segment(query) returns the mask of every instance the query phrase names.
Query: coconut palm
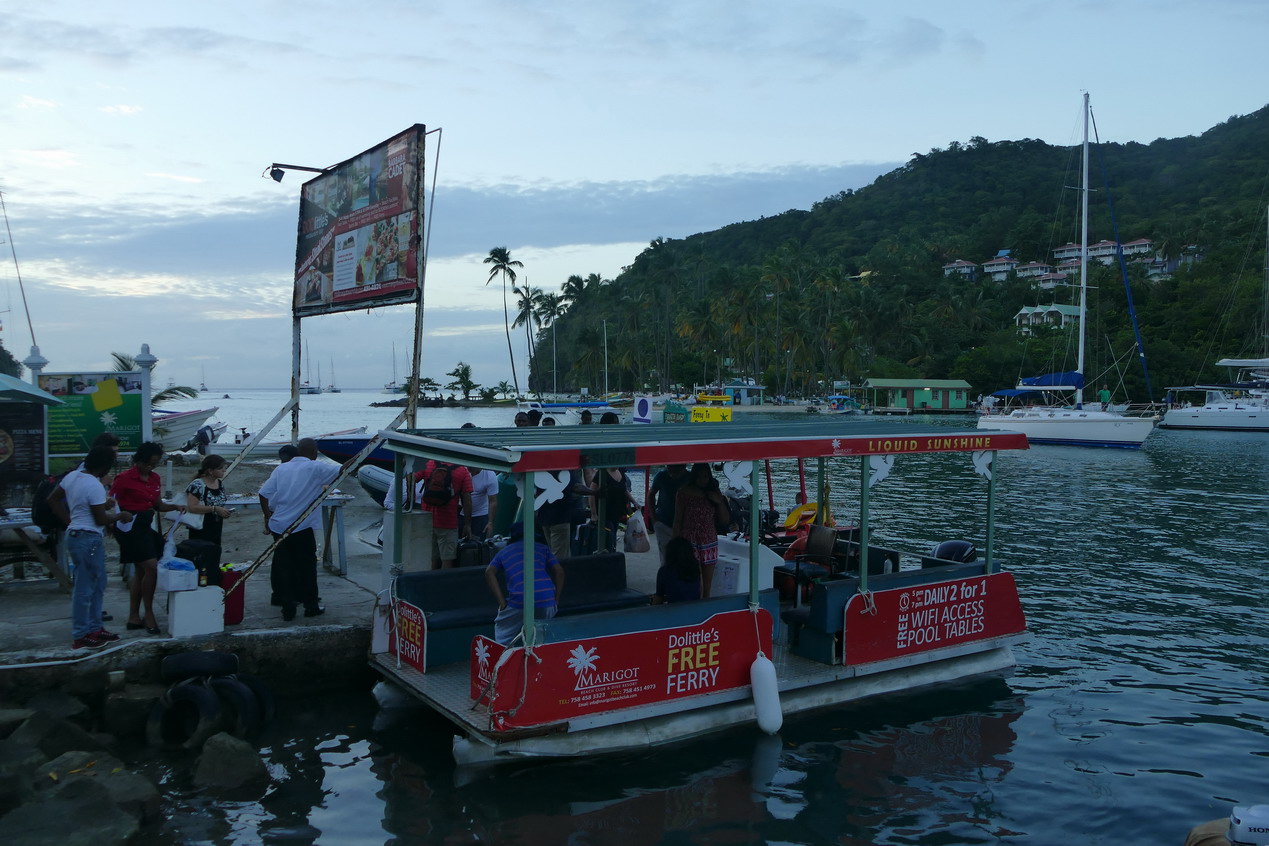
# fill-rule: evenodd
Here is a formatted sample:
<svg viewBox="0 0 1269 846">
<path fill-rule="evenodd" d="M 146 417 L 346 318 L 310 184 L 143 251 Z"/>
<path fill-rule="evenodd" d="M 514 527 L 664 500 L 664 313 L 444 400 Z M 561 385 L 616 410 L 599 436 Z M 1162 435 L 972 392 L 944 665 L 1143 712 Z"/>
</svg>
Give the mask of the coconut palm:
<svg viewBox="0 0 1269 846">
<path fill-rule="evenodd" d="M 486 282 L 487 286 L 496 276 L 501 275 L 503 286 L 504 324 L 514 386 L 518 396 L 520 392 L 512 348 L 510 333 L 510 322 L 507 304 L 506 285 L 508 278 L 513 284 L 516 280 L 516 274 L 514 268 L 522 268 L 524 263 L 512 259 L 507 247 L 496 247 L 491 249 L 488 256 L 482 262 L 492 265 Z"/>
<path fill-rule="evenodd" d="M 513 286 L 513 293 L 517 295 L 517 316 L 512 324 L 513 329 L 524 326 L 531 361 L 534 354 L 534 324 L 537 320 L 537 315 L 543 291 L 537 288 L 533 288 L 527 285 L 521 286 Z"/>
<path fill-rule="evenodd" d="M 187 386 L 171 386 L 157 392 L 152 393 L 151 406 L 159 406 L 175 400 L 187 398 L 195 398 L 200 394 L 195 388 Z M 113 368 L 116 372 L 128 372 L 137 371 L 141 369 L 131 354 L 116 352 L 112 352 Z"/>
<path fill-rule="evenodd" d="M 574 274 L 569 277 L 561 288 L 560 295 L 564 302 L 569 306 L 577 304 L 586 294 L 586 281 L 579 275 Z"/>
</svg>

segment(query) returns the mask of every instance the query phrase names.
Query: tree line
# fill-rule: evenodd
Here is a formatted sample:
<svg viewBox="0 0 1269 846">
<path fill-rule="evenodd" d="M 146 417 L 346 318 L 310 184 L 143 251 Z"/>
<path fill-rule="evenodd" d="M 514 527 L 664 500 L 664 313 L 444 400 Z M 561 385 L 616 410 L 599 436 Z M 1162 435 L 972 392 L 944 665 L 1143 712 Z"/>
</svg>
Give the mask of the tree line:
<svg viewBox="0 0 1269 846">
<path fill-rule="evenodd" d="M 1012 274 L 1004 282 L 944 276 L 943 266 L 961 258 L 980 264 L 1005 249 L 1021 261 L 1052 262 L 1052 249 L 1079 240 L 1077 213 L 1078 150 L 1031 140 L 994 142 L 977 137 L 920 155 L 861 190 L 838 192 L 813 206 L 680 239 L 655 238 L 616 279 L 571 275 L 556 294 L 516 283 L 517 263 L 502 246 L 489 252 L 490 278 L 510 283 L 515 307 L 506 311 L 508 348 L 512 329 L 523 329 L 533 351 L 524 384 L 516 377 L 516 393 L 602 387 L 605 375 L 613 390 L 668 390 L 734 376 L 755 378 L 776 393 L 813 393 L 837 378 L 857 384 L 868 378 L 964 378 L 982 393 L 1010 386 L 1021 376 L 1074 368 L 1074 329 L 1041 328 L 1020 335 L 1013 318 L 1022 306 L 1077 302 L 1073 285 L 1044 292 Z M 1219 377 L 1212 364 L 1220 357 L 1264 355 L 1265 206 L 1269 199 L 1269 111 L 1268 107 L 1192 137 L 1093 147 L 1089 241 L 1152 239 L 1159 257 L 1178 265 L 1167 277 L 1147 277 L 1143 264 L 1129 264 L 1126 287 L 1117 267 L 1090 263 L 1087 380 L 1114 384 L 1118 397 L 1159 400 L 1163 387 Z M 1130 295 L 1138 316 L 1155 396 L 1148 398 L 1128 315 Z"/>
</svg>

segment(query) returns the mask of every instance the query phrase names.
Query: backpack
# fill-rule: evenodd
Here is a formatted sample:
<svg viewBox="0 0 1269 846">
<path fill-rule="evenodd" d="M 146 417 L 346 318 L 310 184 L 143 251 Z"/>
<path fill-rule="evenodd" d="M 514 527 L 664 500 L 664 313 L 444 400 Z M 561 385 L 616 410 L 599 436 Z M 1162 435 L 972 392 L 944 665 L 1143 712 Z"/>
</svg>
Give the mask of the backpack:
<svg viewBox="0 0 1269 846">
<path fill-rule="evenodd" d="M 454 491 L 452 487 L 452 476 L 453 466 L 436 462 L 434 466 L 423 485 L 422 502 L 427 505 L 436 507 L 449 505 L 454 495 Z"/>
<path fill-rule="evenodd" d="M 61 521 L 48 502 L 49 496 L 57 489 L 62 477 L 49 476 L 41 480 L 35 488 L 31 510 L 31 522 L 46 535 L 66 528 L 67 524 Z"/>
</svg>

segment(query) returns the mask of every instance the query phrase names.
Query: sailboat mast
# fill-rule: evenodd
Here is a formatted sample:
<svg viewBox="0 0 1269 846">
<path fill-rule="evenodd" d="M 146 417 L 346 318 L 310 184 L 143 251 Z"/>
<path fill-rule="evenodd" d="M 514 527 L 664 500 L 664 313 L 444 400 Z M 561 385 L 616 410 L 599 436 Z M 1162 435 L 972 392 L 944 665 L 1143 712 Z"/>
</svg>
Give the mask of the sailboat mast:
<svg viewBox="0 0 1269 846">
<path fill-rule="evenodd" d="M 1081 195 L 1080 236 L 1080 301 L 1079 306 L 1077 371 L 1083 380 L 1085 373 L 1085 335 L 1087 311 L 1088 216 L 1089 198 L 1089 96 L 1086 91 L 1083 96 L 1083 133 L 1080 189 Z M 1083 386 L 1078 386 L 1075 393 L 1075 408 L 1083 408 Z"/>
</svg>

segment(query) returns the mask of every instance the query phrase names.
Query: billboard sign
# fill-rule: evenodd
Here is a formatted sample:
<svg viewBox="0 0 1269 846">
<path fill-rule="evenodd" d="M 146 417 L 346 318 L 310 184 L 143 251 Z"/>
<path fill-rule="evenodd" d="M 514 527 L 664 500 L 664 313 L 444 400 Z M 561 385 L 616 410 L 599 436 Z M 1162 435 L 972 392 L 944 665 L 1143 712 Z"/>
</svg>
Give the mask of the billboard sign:
<svg viewBox="0 0 1269 846">
<path fill-rule="evenodd" d="M 293 312 L 300 317 L 418 301 L 421 282 L 423 212 L 421 201 L 425 126 L 419 124 L 306 182 L 302 187 L 297 242 Z"/>
<path fill-rule="evenodd" d="M 44 434 L 45 430 L 45 406 L 32 402 L 0 402 L 0 481 L 25 474 L 45 472 Z"/>
<path fill-rule="evenodd" d="M 50 455 L 85 455 L 95 438 L 109 431 L 120 439 L 119 452 L 124 453 L 134 451 L 142 442 L 145 407 L 141 371 L 120 372 L 119 371 L 79 373 L 46 373 L 39 376 L 38 387 L 64 401 L 63 405 L 50 407 L 48 415 L 48 446 Z"/>
</svg>

